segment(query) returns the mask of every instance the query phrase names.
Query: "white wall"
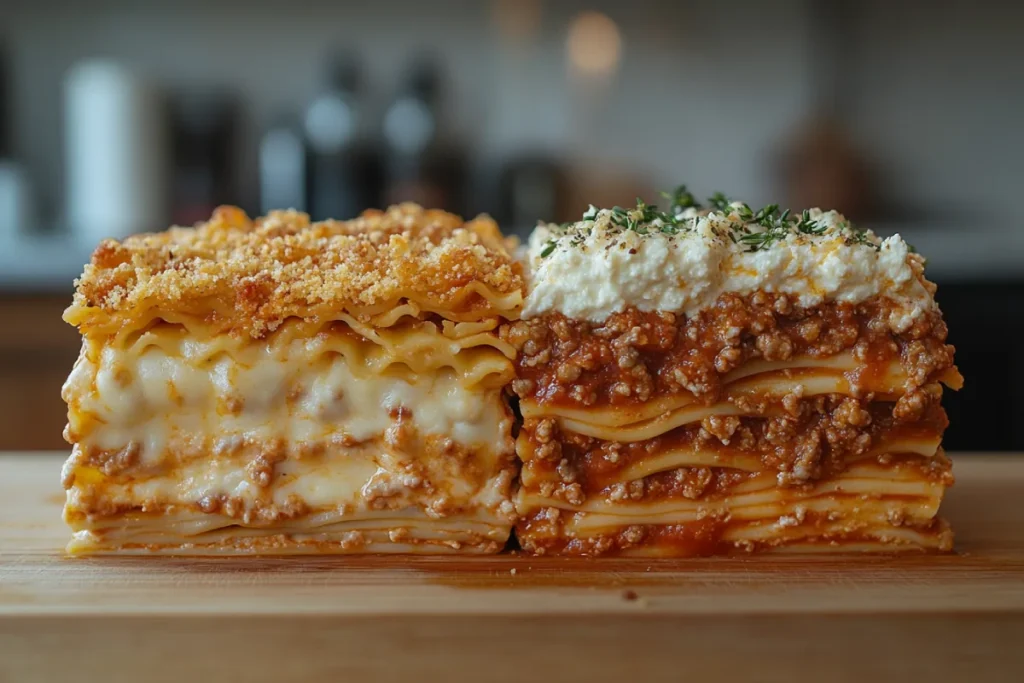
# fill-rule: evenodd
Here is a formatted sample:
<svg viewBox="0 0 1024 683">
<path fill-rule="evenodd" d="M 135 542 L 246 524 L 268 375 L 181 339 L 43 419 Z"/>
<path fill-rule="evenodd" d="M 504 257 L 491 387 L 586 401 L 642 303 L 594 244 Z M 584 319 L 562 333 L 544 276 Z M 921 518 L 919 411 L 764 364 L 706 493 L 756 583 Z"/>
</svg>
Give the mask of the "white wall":
<svg viewBox="0 0 1024 683">
<path fill-rule="evenodd" d="M 952 0 L 890 2 L 886 0 L 860 1 L 853 32 L 859 40 L 854 57 L 852 122 L 860 139 L 878 161 L 888 181 L 908 202 L 950 210 L 965 220 L 990 220 L 1022 227 L 1018 206 L 1024 187 L 1024 4 L 1015 2 Z"/>
</svg>

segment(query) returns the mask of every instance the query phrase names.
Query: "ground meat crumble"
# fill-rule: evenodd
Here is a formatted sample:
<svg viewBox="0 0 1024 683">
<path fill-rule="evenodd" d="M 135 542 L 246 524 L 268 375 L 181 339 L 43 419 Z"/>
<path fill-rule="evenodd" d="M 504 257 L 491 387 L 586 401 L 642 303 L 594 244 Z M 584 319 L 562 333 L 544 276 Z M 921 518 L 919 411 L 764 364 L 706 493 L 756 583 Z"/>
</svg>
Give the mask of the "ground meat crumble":
<svg viewBox="0 0 1024 683">
<path fill-rule="evenodd" d="M 906 331 L 894 332 L 889 323 L 894 304 L 881 297 L 857 305 L 831 302 L 808 310 L 795 305 L 787 296 L 758 292 L 744 297 L 732 293 L 721 296 L 713 307 L 688 318 L 668 312 L 641 312 L 632 308 L 597 323 L 569 319 L 558 313 L 504 325 L 499 334 L 519 351 L 516 383 L 511 386 L 520 398 L 551 404 L 582 406 L 638 404 L 659 396 L 690 392 L 708 406 L 720 400 L 725 374 L 752 360 L 782 361 L 797 356 L 824 358 L 850 351 L 865 366 L 851 376 L 855 384 L 868 379 L 864 374 L 897 360 L 907 375 L 905 390 L 910 394 L 935 381 L 942 372 L 953 367 L 954 348 L 946 343 L 947 329 L 938 310 L 923 313 Z"/>
<path fill-rule="evenodd" d="M 615 501 L 625 470 L 670 449 L 694 450 L 709 447 L 724 457 L 741 456 L 756 457 L 762 470 L 777 472 L 780 486 L 796 486 L 838 474 L 846 468 L 850 459 L 866 454 L 886 439 L 925 438 L 941 435 L 949 423 L 936 393 L 921 392 L 924 403 L 913 420 L 906 420 L 899 403 L 875 402 L 839 395 L 822 395 L 798 400 L 792 414 L 766 406 L 765 414 L 744 416 L 714 416 L 675 429 L 651 439 L 626 443 L 603 440 L 560 429 L 557 422 L 551 418 L 525 419 L 518 446 L 530 481 L 542 480 L 578 487 L 585 496 L 600 492 Z M 737 482 L 732 478 L 718 475 L 738 472 L 725 467 L 712 467 L 715 477 L 696 474 L 677 475 L 675 470 L 646 477 L 648 487 L 656 480 L 659 492 L 692 498 Z M 709 468 L 680 468 L 686 471 Z M 550 492 L 558 494 L 558 485 Z"/>
</svg>

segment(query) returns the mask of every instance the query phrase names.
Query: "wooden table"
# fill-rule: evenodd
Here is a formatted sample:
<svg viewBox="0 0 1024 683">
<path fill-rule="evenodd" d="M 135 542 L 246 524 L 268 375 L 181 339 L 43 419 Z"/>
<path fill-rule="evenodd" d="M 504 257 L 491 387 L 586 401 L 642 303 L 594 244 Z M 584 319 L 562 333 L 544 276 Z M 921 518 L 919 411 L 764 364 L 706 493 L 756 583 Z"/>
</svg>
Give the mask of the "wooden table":
<svg viewBox="0 0 1024 683">
<path fill-rule="evenodd" d="M 615 680 L 627 683 L 661 680 L 856 681 L 1024 681 L 1024 456 L 954 458 L 958 482 L 942 508 L 958 532 L 955 556 L 746 557 L 676 561 L 566 560 L 503 556 L 482 559 L 294 558 L 269 559 L 67 558 L 61 553 L 68 534 L 60 519 L 59 454 L 0 455 L 0 682 L 47 681 L 347 681 Z"/>
</svg>

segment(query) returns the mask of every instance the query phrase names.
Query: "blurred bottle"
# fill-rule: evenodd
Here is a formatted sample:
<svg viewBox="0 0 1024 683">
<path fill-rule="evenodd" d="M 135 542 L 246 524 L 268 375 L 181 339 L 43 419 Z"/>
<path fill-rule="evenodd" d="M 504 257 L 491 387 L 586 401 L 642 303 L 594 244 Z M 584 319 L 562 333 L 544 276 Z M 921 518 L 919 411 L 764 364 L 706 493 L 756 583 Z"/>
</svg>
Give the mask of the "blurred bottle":
<svg viewBox="0 0 1024 683">
<path fill-rule="evenodd" d="M 261 138 L 258 155 L 260 203 L 260 208 L 262 215 L 277 209 L 294 209 L 308 212 L 306 200 L 306 181 L 307 151 L 300 127 L 285 118 L 270 126 Z"/>
<path fill-rule="evenodd" d="M 105 237 L 121 238 L 136 232 L 162 229 L 168 222 L 168 162 L 165 112 L 158 91 L 148 82 L 128 68 L 115 62 L 97 60 L 80 63 L 71 69 L 65 81 L 65 127 L 67 182 L 67 218 L 74 233 L 85 242 L 94 243 Z"/>
<path fill-rule="evenodd" d="M 364 142 L 365 125 L 358 68 L 352 55 L 341 55 L 333 59 L 330 65 L 326 88 L 310 102 L 304 113 L 303 122 L 306 152 L 306 198 L 307 210 L 315 220 L 330 218 L 344 219 L 353 217 L 365 209 L 377 204 L 380 196 L 380 171 L 373 154 Z"/>
<path fill-rule="evenodd" d="M 171 107 L 173 153 L 172 202 L 172 221 L 179 225 L 190 225 L 209 218 L 215 208 L 223 204 L 238 204 L 233 171 L 233 163 L 239 126 L 239 112 L 236 100 L 224 93 L 189 93 L 175 98 Z"/>
<path fill-rule="evenodd" d="M 25 167 L 11 159 L 0 158 L 0 246 L 9 243 L 26 234 L 39 230 L 36 216 L 30 179 Z"/>
<path fill-rule="evenodd" d="M 444 141 L 441 128 L 440 105 L 440 73 L 436 66 L 428 60 L 418 60 L 412 68 L 399 92 L 384 114 L 382 128 L 387 172 L 386 203 L 391 204 L 403 201 L 413 201 L 427 207 L 442 208 L 460 213 L 464 211 L 464 190 L 466 178 L 466 165 L 464 156 L 456 145 Z"/>
</svg>

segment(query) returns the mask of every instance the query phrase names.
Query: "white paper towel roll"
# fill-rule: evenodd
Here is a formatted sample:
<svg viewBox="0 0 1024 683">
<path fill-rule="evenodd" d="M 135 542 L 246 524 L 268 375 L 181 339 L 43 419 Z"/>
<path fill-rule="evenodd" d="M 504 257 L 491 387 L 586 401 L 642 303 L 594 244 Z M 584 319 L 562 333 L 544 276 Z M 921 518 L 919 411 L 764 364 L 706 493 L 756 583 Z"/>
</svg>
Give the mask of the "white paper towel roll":
<svg viewBox="0 0 1024 683">
<path fill-rule="evenodd" d="M 121 238 L 133 233 L 158 230 L 166 227 L 168 218 L 167 153 L 165 117 L 158 93 L 152 85 L 125 66 L 110 61 L 91 61 L 77 64 L 69 73 L 65 81 L 66 126 L 67 216 L 69 224 L 77 237 L 92 242 L 108 237 Z"/>
<path fill-rule="evenodd" d="M 34 208 L 30 181 L 24 168 L 10 160 L 0 159 L 0 249 L 16 239 L 38 229 Z"/>
</svg>

